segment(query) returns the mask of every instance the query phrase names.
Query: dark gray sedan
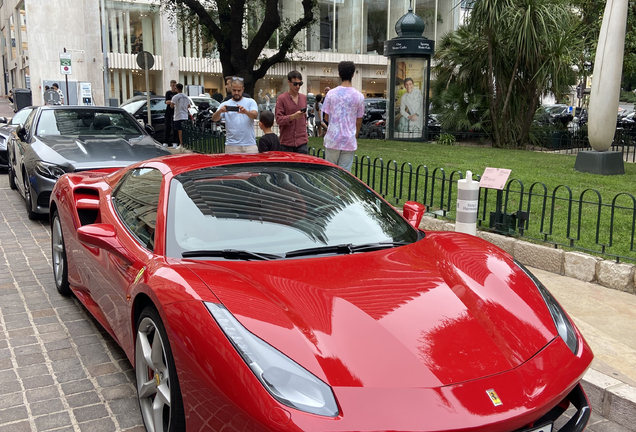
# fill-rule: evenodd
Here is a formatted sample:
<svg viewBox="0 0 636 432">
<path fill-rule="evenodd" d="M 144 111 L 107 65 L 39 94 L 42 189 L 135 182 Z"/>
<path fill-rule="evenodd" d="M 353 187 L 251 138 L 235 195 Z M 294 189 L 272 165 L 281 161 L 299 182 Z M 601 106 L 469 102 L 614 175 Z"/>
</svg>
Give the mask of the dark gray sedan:
<svg viewBox="0 0 636 432">
<path fill-rule="evenodd" d="M 43 106 L 34 108 L 22 124 L 13 131 L 8 141 L 9 181 L 11 187 L 18 190 L 25 199 L 28 217 L 34 219 L 39 214 L 48 214 L 50 194 L 58 178 L 66 173 L 91 170 L 113 170 L 144 160 L 169 154 L 151 135 L 153 131 L 152 127 L 143 128 L 129 113 L 120 108 L 96 107 Z"/>
</svg>

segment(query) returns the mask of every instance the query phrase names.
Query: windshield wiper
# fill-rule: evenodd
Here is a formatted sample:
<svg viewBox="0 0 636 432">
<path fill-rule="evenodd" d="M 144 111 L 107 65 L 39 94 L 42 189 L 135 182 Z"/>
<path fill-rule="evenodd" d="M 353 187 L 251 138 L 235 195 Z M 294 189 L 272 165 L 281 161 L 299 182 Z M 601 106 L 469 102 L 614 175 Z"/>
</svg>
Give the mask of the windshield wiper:
<svg viewBox="0 0 636 432">
<path fill-rule="evenodd" d="M 241 250 L 226 249 L 224 250 L 202 250 L 186 251 L 182 253 L 182 258 L 207 257 L 218 257 L 230 260 L 268 260 L 285 258 L 281 255 L 265 253 L 260 253 Z"/>
<path fill-rule="evenodd" d="M 303 256 L 327 254 L 350 254 L 360 252 L 364 252 L 389 248 L 411 244 L 408 242 L 377 242 L 379 243 L 360 244 L 362 245 L 345 244 L 326 246 L 296 250 L 288 252 L 283 256 L 286 258 L 290 258 Z"/>
<path fill-rule="evenodd" d="M 411 242 L 396 241 L 398 242 L 383 242 L 363 244 L 354 246 L 350 246 L 353 253 L 360 252 L 378 250 L 396 247 L 411 244 Z"/>
</svg>

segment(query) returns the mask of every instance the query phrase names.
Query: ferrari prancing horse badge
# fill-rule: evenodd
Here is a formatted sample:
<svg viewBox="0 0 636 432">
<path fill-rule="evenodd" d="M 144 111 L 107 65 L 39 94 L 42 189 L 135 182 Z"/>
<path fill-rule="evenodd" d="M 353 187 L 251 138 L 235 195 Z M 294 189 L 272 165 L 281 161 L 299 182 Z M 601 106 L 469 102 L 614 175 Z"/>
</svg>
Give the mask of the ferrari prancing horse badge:
<svg viewBox="0 0 636 432">
<path fill-rule="evenodd" d="M 499 406 L 502 405 L 502 401 L 501 400 L 498 396 L 494 389 L 490 389 L 486 391 L 489 397 L 495 406 Z"/>
</svg>

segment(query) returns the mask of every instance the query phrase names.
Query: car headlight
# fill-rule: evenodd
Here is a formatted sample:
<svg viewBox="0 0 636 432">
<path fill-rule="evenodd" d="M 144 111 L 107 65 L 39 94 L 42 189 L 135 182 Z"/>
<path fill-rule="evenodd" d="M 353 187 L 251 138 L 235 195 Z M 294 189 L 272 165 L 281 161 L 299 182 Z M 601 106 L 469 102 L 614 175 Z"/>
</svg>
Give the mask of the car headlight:
<svg viewBox="0 0 636 432">
<path fill-rule="evenodd" d="M 240 323 L 223 305 L 205 302 L 206 306 L 227 337 L 261 383 L 274 398 L 284 405 L 306 412 L 323 416 L 336 417 L 339 412 L 332 390 L 328 385 L 293 361 L 282 353 L 248 331 Z"/>
<path fill-rule="evenodd" d="M 574 354 L 578 353 L 578 339 L 573 325 L 568 318 L 564 311 L 556 300 L 542 283 L 526 268 L 521 264 L 515 260 L 515 262 L 534 282 L 542 296 L 550 312 L 559 335 Z"/>
<path fill-rule="evenodd" d="M 63 167 L 51 163 L 40 161 L 35 162 L 35 168 L 36 172 L 45 177 L 56 180 L 64 174 L 66 173 Z"/>
</svg>

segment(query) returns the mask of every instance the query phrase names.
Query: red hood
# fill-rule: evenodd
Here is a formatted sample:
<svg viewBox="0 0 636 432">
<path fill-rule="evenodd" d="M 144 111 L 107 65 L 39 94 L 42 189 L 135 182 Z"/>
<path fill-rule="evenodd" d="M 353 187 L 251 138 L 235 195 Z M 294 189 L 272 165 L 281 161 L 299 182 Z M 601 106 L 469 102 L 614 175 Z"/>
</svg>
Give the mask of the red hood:
<svg viewBox="0 0 636 432">
<path fill-rule="evenodd" d="M 188 266 L 206 283 L 220 300 L 248 329 L 333 386 L 398 387 L 434 387 L 467 381 L 509 370 L 528 360 L 556 336 L 556 330 L 545 303 L 530 279 L 499 249 L 477 238 L 453 233 L 427 233 L 426 238 L 412 245 L 382 251 L 324 258 L 258 262 L 232 261 L 188 262 Z"/>
</svg>

